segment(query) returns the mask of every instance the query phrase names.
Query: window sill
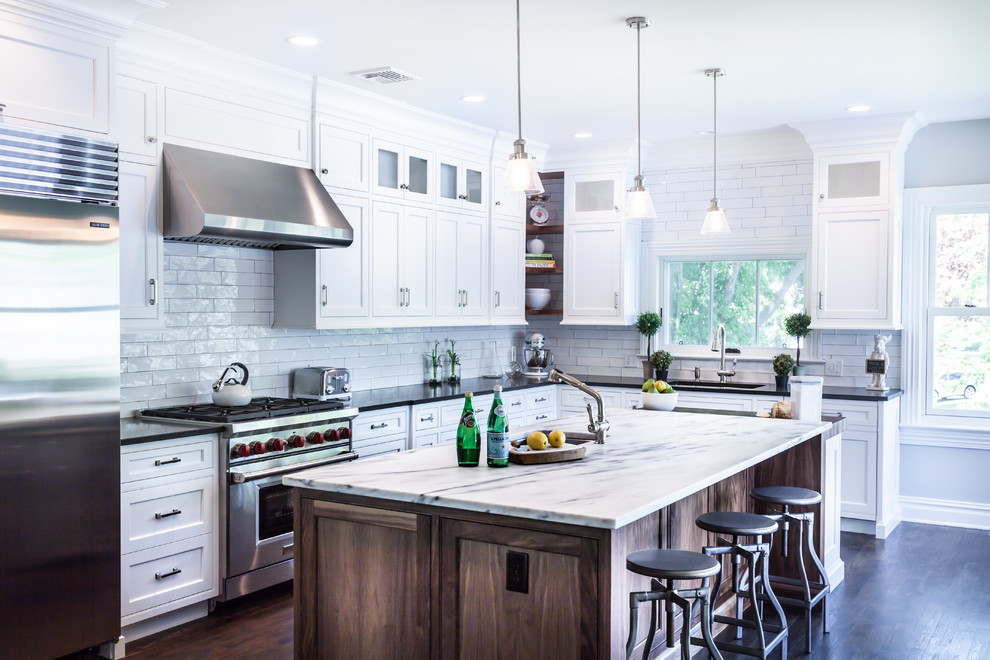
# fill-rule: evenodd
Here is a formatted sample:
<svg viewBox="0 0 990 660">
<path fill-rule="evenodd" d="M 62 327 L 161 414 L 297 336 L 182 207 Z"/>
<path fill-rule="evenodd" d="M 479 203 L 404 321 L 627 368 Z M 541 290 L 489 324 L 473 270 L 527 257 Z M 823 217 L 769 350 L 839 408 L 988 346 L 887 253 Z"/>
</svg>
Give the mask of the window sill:
<svg viewBox="0 0 990 660">
<path fill-rule="evenodd" d="M 900 445 L 910 445 L 962 449 L 990 450 L 990 433 L 987 429 L 987 423 L 985 418 L 979 419 L 969 418 L 962 424 L 955 423 L 963 420 L 953 419 L 951 424 L 946 424 L 944 420 L 937 420 L 941 423 L 936 424 L 929 420 L 925 423 L 900 426 Z"/>
</svg>

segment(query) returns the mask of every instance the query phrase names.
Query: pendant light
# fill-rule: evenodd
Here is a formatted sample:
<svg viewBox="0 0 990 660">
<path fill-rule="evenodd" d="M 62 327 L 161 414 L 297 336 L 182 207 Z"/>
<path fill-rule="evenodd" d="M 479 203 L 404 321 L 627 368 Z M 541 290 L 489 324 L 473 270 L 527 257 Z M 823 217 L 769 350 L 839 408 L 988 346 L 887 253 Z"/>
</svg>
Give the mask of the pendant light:
<svg viewBox="0 0 990 660">
<path fill-rule="evenodd" d="M 713 196 L 710 207 L 707 211 L 701 231 L 702 234 L 713 233 L 729 233 L 731 230 L 727 222 L 724 211 L 719 208 L 717 194 L 717 79 L 725 74 L 721 68 L 713 68 L 705 70 L 705 75 L 713 79 Z"/>
<path fill-rule="evenodd" d="M 636 29 L 637 41 L 637 174 L 634 179 L 634 186 L 628 190 L 628 195 L 625 206 L 624 217 L 630 218 L 656 219 L 656 211 L 649 193 L 644 187 L 641 165 L 641 137 L 640 58 L 640 30 L 649 27 L 649 20 L 644 17 L 632 17 L 625 20 L 628 26 Z"/>
<path fill-rule="evenodd" d="M 510 158 L 506 172 L 506 181 L 505 190 L 511 192 L 523 192 L 528 195 L 544 193 L 544 187 L 536 169 L 535 160 L 525 152 L 525 142 L 522 136 L 521 87 L 520 23 L 520 17 L 519 0 L 516 0 L 516 21 L 517 61 L 517 98 L 519 137 L 514 143 L 514 151 Z"/>
</svg>

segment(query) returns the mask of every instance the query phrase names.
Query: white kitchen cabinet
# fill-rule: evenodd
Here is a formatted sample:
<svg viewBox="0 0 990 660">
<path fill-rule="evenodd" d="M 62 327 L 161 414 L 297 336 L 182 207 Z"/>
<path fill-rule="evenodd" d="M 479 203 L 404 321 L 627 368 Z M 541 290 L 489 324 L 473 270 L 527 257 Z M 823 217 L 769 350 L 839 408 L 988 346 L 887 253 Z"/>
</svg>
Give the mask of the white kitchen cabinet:
<svg viewBox="0 0 990 660">
<path fill-rule="evenodd" d="M 354 231 L 354 241 L 346 248 L 299 250 L 280 250 L 274 252 L 274 327 L 340 328 L 340 319 L 350 319 L 357 326 L 368 319 L 370 312 L 370 242 L 368 238 L 370 229 L 369 204 L 365 199 L 335 195 L 335 201 Z"/>
<path fill-rule="evenodd" d="M 435 221 L 434 277 L 435 287 L 435 316 L 461 320 L 468 318 L 476 323 L 487 316 L 487 258 L 488 218 L 444 211 L 438 211 Z"/>
<path fill-rule="evenodd" d="M 159 143 L 158 136 L 158 85 L 154 82 L 118 74 L 115 79 L 115 91 L 114 138 L 117 142 L 121 160 L 130 160 L 157 164 Z"/>
<path fill-rule="evenodd" d="M 317 170 L 321 183 L 329 189 L 365 193 L 369 192 L 370 169 L 370 138 L 367 134 L 326 124 L 320 124 L 318 152 L 319 158 Z"/>
<path fill-rule="evenodd" d="M 121 625 L 125 626 L 156 617 L 190 605 L 203 602 L 218 595 L 219 537 L 218 530 L 218 438 L 216 434 L 203 434 L 189 437 L 121 446 Z"/>
<path fill-rule="evenodd" d="M 473 161 L 438 154 L 436 158 L 437 167 L 436 184 L 437 195 L 436 202 L 438 206 L 483 213 L 488 211 L 488 174 L 486 166 Z"/>
<path fill-rule="evenodd" d="M 398 406 L 390 408 L 361 413 L 352 423 L 352 447 L 361 459 L 380 454 L 403 451 L 407 448 L 409 433 L 409 406 Z"/>
<path fill-rule="evenodd" d="M 286 108 L 278 110 L 236 99 L 218 98 L 201 93 L 170 87 L 164 89 L 163 128 L 162 140 L 199 148 L 311 168 L 310 147 L 310 117 L 305 113 Z"/>
<path fill-rule="evenodd" d="M 587 415 L 587 404 L 591 404 L 593 413 L 597 418 L 597 403 L 594 398 L 580 390 L 567 386 L 561 386 L 557 393 L 560 415 L 562 417 L 574 415 Z M 605 409 L 606 420 L 610 409 L 623 407 L 623 388 L 604 388 L 595 388 L 602 398 Z"/>
<path fill-rule="evenodd" d="M 371 283 L 373 315 L 377 317 L 423 317 L 433 315 L 434 231 L 434 212 L 428 209 L 375 201 L 372 207 L 371 242 L 373 246 Z"/>
<path fill-rule="evenodd" d="M 825 210 L 833 210 L 854 207 L 875 206 L 886 207 L 891 200 L 890 177 L 890 164 L 891 154 L 886 152 L 874 153 L 832 154 L 819 156 L 816 160 L 817 175 L 816 179 L 818 208 Z"/>
<path fill-rule="evenodd" d="M 373 193 L 406 201 L 427 204 L 434 204 L 433 154 L 425 149 L 374 138 L 372 145 L 373 149 L 372 160 L 373 165 L 372 188 Z"/>
<path fill-rule="evenodd" d="M 814 222 L 814 245 L 809 302 L 813 328 L 852 328 L 895 329 L 900 327 L 900 301 L 899 297 L 900 265 L 899 233 L 892 223 L 892 213 L 881 209 L 865 209 L 853 211 L 818 212 Z"/>
<path fill-rule="evenodd" d="M 695 408 L 717 410 L 751 412 L 755 409 L 753 398 L 743 395 L 725 395 L 714 393 L 685 391 L 681 390 L 678 394 L 676 408 Z"/>
<path fill-rule="evenodd" d="M 594 222 L 592 223 L 566 223 L 564 233 L 564 262 L 570 265 L 564 273 L 564 304 L 562 324 L 609 325 L 630 325 L 638 312 L 638 271 L 640 248 L 641 222 L 637 220 Z"/>
<path fill-rule="evenodd" d="M 496 165 L 493 169 L 493 182 L 490 195 L 493 201 L 492 205 L 493 215 L 513 219 L 520 222 L 526 222 L 526 196 L 520 191 L 505 191 L 505 183 L 506 167 Z"/>
<path fill-rule="evenodd" d="M 110 69 L 110 44 L 97 43 L 89 39 L 76 39 L 62 33 L 52 32 L 12 21 L 0 21 L 0 72 L 0 109 L 4 121 L 10 120 L 57 132 L 64 128 L 74 132 L 82 131 L 107 135 L 109 127 Z"/>
<path fill-rule="evenodd" d="M 163 242 L 158 180 L 159 169 L 155 165 L 119 162 L 120 309 L 121 330 L 127 332 L 164 328 L 164 307 L 162 297 L 164 269 Z"/>
<path fill-rule="evenodd" d="M 492 323 L 525 324 L 525 300 L 524 295 L 525 283 L 524 257 L 526 236 L 524 222 L 494 216 L 491 223 L 491 287 L 491 315 Z"/>
<path fill-rule="evenodd" d="M 440 430 L 440 404 L 436 403 L 413 405 L 411 411 L 411 429 L 409 447 L 416 448 L 435 445 L 442 442 Z"/>
<path fill-rule="evenodd" d="M 565 190 L 564 194 L 565 214 L 565 223 L 596 221 L 604 219 L 618 219 L 621 215 L 620 211 L 624 193 L 624 172 L 620 171 L 598 173 L 583 173 L 575 174 L 565 173 Z"/>
</svg>

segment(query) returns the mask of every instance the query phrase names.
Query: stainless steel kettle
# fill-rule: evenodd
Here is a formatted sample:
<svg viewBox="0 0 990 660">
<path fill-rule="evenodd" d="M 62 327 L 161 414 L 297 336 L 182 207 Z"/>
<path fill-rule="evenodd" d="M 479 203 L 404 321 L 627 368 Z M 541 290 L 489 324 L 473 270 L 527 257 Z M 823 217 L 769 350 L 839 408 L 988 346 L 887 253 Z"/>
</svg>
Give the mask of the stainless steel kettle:
<svg viewBox="0 0 990 660">
<path fill-rule="evenodd" d="M 252 398 L 251 389 L 247 386 L 249 375 L 248 369 L 243 363 L 234 362 L 226 367 L 219 379 L 211 385 L 213 392 L 212 397 L 213 403 L 220 406 L 239 406 L 248 404 Z M 239 368 L 243 376 L 240 380 L 228 375 L 233 370 L 235 374 Z"/>
</svg>

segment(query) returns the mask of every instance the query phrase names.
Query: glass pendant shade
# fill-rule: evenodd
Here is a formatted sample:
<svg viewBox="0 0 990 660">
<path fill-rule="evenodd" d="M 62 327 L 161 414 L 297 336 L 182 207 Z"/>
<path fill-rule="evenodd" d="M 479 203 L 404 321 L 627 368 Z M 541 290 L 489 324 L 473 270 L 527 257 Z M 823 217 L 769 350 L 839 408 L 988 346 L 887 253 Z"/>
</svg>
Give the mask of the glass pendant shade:
<svg viewBox="0 0 990 660">
<path fill-rule="evenodd" d="M 717 233 L 730 233 L 731 231 L 724 212 L 718 206 L 717 200 L 713 200 L 712 206 L 706 213 L 701 231 L 702 234 Z"/>
<path fill-rule="evenodd" d="M 544 193 L 544 187 L 538 173 L 534 159 L 523 152 L 514 154 L 508 162 L 506 173 L 506 181 L 505 190 L 511 192 L 523 192 L 528 195 Z"/>
<path fill-rule="evenodd" d="M 649 191 L 640 186 L 637 186 L 629 190 L 624 211 L 624 218 L 630 218 L 655 219 L 657 216 Z"/>
</svg>

